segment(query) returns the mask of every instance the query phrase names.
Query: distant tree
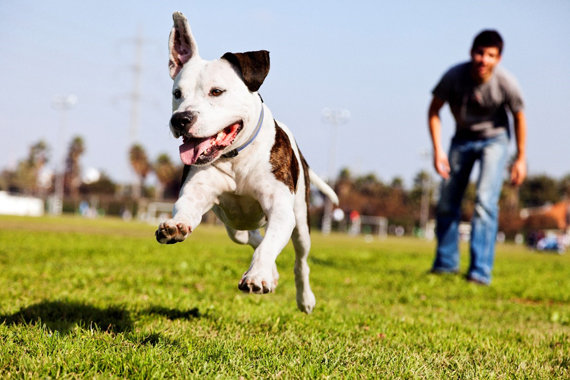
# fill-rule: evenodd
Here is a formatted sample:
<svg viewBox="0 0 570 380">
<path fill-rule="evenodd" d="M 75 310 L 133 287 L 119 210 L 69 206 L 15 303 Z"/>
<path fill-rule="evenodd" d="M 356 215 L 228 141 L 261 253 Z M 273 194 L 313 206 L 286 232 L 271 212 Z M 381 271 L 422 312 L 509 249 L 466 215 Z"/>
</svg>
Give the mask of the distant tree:
<svg viewBox="0 0 570 380">
<path fill-rule="evenodd" d="M 87 184 L 81 184 L 79 190 L 81 194 L 102 195 L 111 195 L 115 194 L 116 190 L 116 184 L 105 172 L 101 172 L 98 180 L 94 182 Z"/>
<path fill-rule="evenodd" d="M 514 187 L 510 185 L 510 181 L 505 181 L 503 185 L 500 197 L 500 208 L 501 212 L 510 211 L 517 211 L 519 208 L 520 198 L 519 194 L 520 188 L 518 187 Z"/>
<path fill-rule="evenodd" d="M 462 215 L 462 220 L 471 220 L 474 210 L 476 198 L 476 194 L 477 190 L 475 182 L 469 182 L 466 188 L 464 195 L 461 209 Z"/>
<path fill-rule="evenodd" d="M 147 155 L 143 147 L 139 144 L 134 144 L 131 148 L 129 152 L 129 156 L 130 162 L 139 180 L 134 184 L 133 189 L 133 198 L 138 199 L 141 197 L 142 189 L 144 185 L 144 181 L 151 170 L 151 164 L 149 163 Z"/>
<path fill-rule="evenodd" d="M 370 173 L 363 176 L 357 177 L 354 182 L 356 190 L 360 192 L 364 195 L 372 196 L 375 195 L 379 195 L 382 191 L 384 186 L 383 184 L 374 173 Z"/>
<path fill-rule="evenodd" d="M 430 185 L 432 181 L 432 176 L 427 170 L 421 170 L 414 176 L 412 184 L 412 188 L 409 195 L 411 200 L 416 203 L 420 203 L 423 192 L 424 186 L 432 187 Z"/>
<path fill-rule="evenodd" d="M 6 170 L 2 170 L 2 172 L 0 172 L 0 191 L 5 191 L 9 189 L 10 179 L 9 181 L 10 176 L 9 172 Z"/>
<path fill-rule="evenodd" d="M 4 169 L 0 174 L 0 190 L 7 191 L 13 191 L 16 187 L 16 170 Z"/>
<path fill-rule="evenodd" d="M 409 228 L 411 228 L 412 224 L 409 217 L 415 210 L 412 211 L 409 206 L 409 197 L 404 187 L 404 182 L 401 177 L 397 176 L 391 182 L 390 186 L 386 187 L 381 195 L 381 203 L 383 211 L 378 212 L 383 216 L 388 217 L 391 222 L 400 225 L 405 225 Z"/>
<path fill-rule="evenodd" d="M 523 207 L 537 207 L 549 203 L 555 203 L 560 200 L 560 198 L 558 182 L 554 179 L 544 174 L 528 177 L 524 183 L 520 186 L 519 195 L 522 208 Z"/>
<path fill-rule="evenodd" d="M 77 136 L 72 139 L 69 147 L 66 159 L 66 165 L 64 177 L 64 183 L 73 197 L 77 197 L 81 183 L 81 176 L 79 160 L 81 155 L 85 152 L 85 148 L 83 138 Z"/>
<path fill-rule="evenodd" d="M 350 180 L 352 176 L 352 174 L 349 168 L 345 167 L 341 169 L 338 176 L 338 180 Z"/>
<path fill-rule="evenodd" d="M 398 176 L 397 176 L 395 177 L 394 177 L 390 185 L 393 189 L 403 189 L 404 187 L 404 181 L 402 177 Z"/>
<path fill-rule="evenodd" d="M 173 180 L 168 184 L 164 190 L 164 198 L 176 198 L 179 194 L 181 186 L 181 182 L 183 175 L 184 165 L 174 165 L 175 172 L 173 176 Z"/>
<path fill-rule="evenodd" d="M 38 177 L 41 170 L 48 161 L 49 153 L 49 146 L 42 140 L 30 147 L 29 154 L 27 158 L 19 162 L 11 180 L 10 187 L 18 189 L 21 192 L 28 194 L 39 194 Z"/>
<path fill-rule="evenodd" d="M 352 191 L 353 183 L 350 170 L 348 168 L 344 168 L 340 170 L 340 171 L 336 181 L 334 189 L 336 193 L 340 198 L 344 198 L 346 200 L 347 195 Z"/>
<path fill-rule="evenodd" d="M 176 174 L 176 169 L 170 158 L 167 154 L 160 154 L 157 159 L 153 166 L 154 171 L 159 183 L 158 182 L 157 190 L 155 194 L 156 198 L 162 200 L 164 197 L 164 191 L 175 178 Z"/>
<path fill-rule="evenodd" d="M 433 181 L 432 174 L 425 170 L 420 170 L 414 177 L 412 183 L 412 188 L 409 192 L 409 205 L 408 203 L 409 210 L 415 221 L 419 222 L 420 227 L 425 227 L 420 224 L 425 223 L 430 219 L 430 212 L 433 208 L 431 202 L 433 198 Z M 426 219 L 422 219 L 423 215 Z"/>
<path fill-rule="evenodd" d="M 42 140 L 37 143 L 31 146 L 28 160 L 34 163 L 37 167 L 41 168 L 48 162 L 50 150 L 49 147 L 45 141 Z"/>
<path fill-rule="evenodd" d="M 568 174 L 562 178 L 559 182 L 559 190 L 560 198 L 570 200 L 570 174 Z"/>
</svg>

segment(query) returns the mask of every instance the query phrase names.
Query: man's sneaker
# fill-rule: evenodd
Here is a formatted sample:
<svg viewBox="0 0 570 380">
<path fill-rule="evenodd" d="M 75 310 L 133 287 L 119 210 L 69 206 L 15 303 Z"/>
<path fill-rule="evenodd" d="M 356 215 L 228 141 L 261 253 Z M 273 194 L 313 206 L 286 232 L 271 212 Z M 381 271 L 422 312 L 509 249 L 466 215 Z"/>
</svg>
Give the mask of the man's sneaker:
<svg viewBox="0 0 570 380">
<path fill-rule="evenodd" d="M 489 286 L 489 284 L 487 283 L 472 277 L 467 277 L 466 279 L 468 283 L 471 283 L 482 286 Z"/>
</svg>

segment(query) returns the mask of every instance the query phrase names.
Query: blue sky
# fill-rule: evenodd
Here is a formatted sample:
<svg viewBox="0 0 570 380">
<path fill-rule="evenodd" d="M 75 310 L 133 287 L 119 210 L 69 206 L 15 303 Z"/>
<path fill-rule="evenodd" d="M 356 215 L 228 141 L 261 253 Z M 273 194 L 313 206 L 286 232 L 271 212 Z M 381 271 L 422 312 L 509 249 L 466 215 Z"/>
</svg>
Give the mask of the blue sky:
<svg viewBox="0 0 570 380">
<path fill-rule="evenodd" d="M 260 92 L 275 116 L 292 130 L 309 163 L 318 173 L 326 175 L 332 127 L 321 120 L 321 110 L 326 107 L 350 110 L 350 121 L 340 127 L 336 161 L 337 169 L 347 166 L 358 174 L 373 172 L 386 181 L 401 175 L 409 186 L 415 173 L 432 164 L 421 159 L 420 152 L 431 149 L 425 116 L 433 87 L 447 68 L 467 59 L 472 38 L 484 28 L 498 29 L 506 40 L 502 65 L 517 77 L 525 95 L 528 126 L 528 158 L 530 174 L 545 173 L 558 178 L 570 172 L 570 127 L 566 113 L 570 108 L 570 1 L 555 1 L 385 1 L 279 1 L 50 1 L 2 0 L 0 4 L 0 170 L 25 157 L 30 145 L 44 138 L 54 149 L 54 160 L 62 154 L 57 150 L 61 116 L 52 106 L 53 95 L 77 94 L 78 103 L 68 112 L 65 145 L 75 135 L 83 136 L 87 148 L 81 166 L 102 169 L 118 181 L 128 181 L 131 177 L 127 154 L 129 144 L 130 106 L 128 95 L 133 89 L 132 67 L 135 55 L 132 40 L 141 28 L 145 39 L 142 61 L 140 124 L 138 138 L 153 160 L 162 152 L 178 161 L 178 144 L 168 131 L 171 84 L 167 67 L 167 40 L 174 10 L 182 11 L 188 18 L 203 58 L 216 59 L 224 53 L 264 49 L 271 51 L 271 71 Z M 453 133 L 454 125 L 447 107 L 442 111 L 445 147 Z"/>
</svg>

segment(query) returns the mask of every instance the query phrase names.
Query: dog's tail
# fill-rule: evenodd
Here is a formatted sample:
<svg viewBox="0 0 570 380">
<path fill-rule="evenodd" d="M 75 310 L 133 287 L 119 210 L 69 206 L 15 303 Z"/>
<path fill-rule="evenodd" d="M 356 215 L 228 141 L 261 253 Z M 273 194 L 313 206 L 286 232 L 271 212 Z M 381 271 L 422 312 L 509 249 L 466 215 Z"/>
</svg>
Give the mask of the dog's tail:
<svg viewBox="0 0 570 380">
<path fill-rule="evenodd" d="M 316 174 L 313 170 L 309 168 L 309 174 L 310 182 L 312 183 L 324 194 L 334 203 L 332 204 L 338 205 L 339 201 L 338 197 L 332 188 Z"/>
</svg>

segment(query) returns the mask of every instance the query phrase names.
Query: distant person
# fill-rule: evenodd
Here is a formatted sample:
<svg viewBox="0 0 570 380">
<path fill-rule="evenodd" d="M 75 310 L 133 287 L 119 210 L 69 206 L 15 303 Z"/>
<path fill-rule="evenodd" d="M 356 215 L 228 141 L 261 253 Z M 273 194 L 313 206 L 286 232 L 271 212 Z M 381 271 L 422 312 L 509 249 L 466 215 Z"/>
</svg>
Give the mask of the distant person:
<svg viewBox="0 0 570 380">
<path fill-rule="evenodd" d="M 490 284 L 495 252 L 495 244 L 498 226 L 498 203 L 508 159 L 508 146 L 510 136 L 508 110 L 513 115 L 517 154 L 511 170 L 511 183 L 515 186 L 521 185 L 526 176 L 526 158 L 525 153 L 526 127 L 523 98 L 516 79 L 498 65 L 501 59 L 503 41 L 499 33 L 493 30 L 485 30 L 475 37 L 470 54 L 472 60 L 456 65 L 447 71 L 433 90 L 433 97 L 429 109 L 428 121 L 434 152 L 434 168 L 443 179 L 437 211 L 437 223 L 436 232 L 438 243 L 435 260 L 432 269 L 432 273 L 457 273 L 459 266 L 458 229 L 461 203 L 474 163 L 480 161 L 480 172 L 477 182 L 475 208 L 471 224 L 472 228 L 470 243 L 471 260 L 467 275 L 467 281 L 483 285 Z M 456 123 L 455 135 L 452 139 L 448 157 L 441 144 L 441 121 L 438 112 L 447 101 Z"/>
</svg>

